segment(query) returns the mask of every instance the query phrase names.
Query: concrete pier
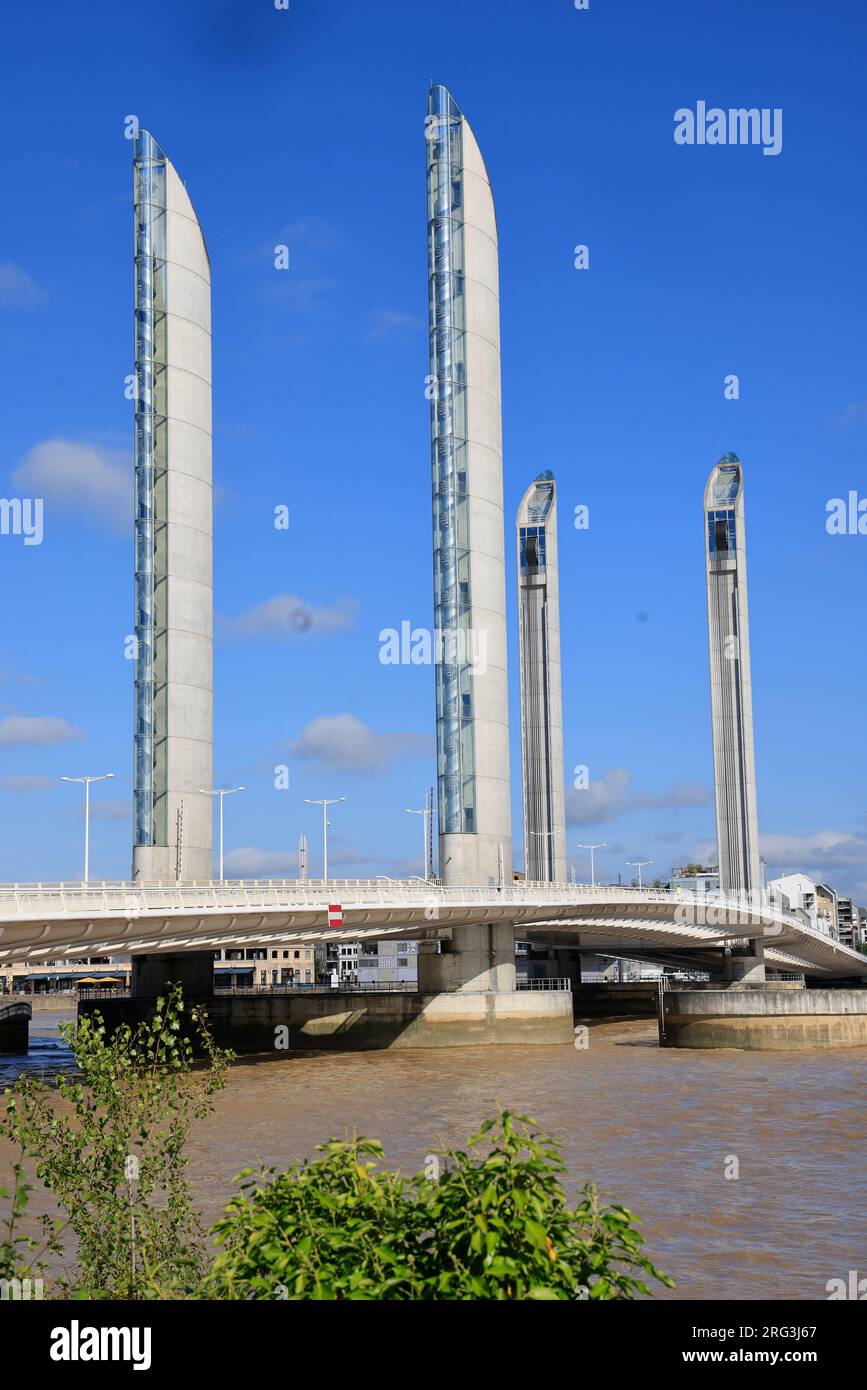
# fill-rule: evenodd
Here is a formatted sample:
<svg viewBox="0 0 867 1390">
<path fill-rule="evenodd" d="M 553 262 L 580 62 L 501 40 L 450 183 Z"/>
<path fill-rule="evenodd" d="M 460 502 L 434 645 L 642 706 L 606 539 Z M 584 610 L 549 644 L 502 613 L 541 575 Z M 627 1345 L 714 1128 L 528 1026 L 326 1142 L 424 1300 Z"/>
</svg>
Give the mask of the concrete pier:
<svg viewBox="0 0 867 1390">
<path fill-rule="evenodd" d="M 438 994 L 399 992 L 304 993 L 300 992 L 221 995 L 186 1000 L 205 1008 L 216 1043 L 239 1052 L 353 1051 L 383 1049 L 530 1044 L 545 1045 L 569 1043 L 573 1040 L 571 994 L 567 991 L 520 991 Z M 86 1000 L 79 1003 L 79 1016 L 99 1012 L 110 1031 L 123 1023 L 133 1025 L 150 1017 L 154 1006 L 153 996 L 127 999 Z"/>
<path fill-rule="evenodd" d="M 793 1050 L 867 1046 L 867 989 L 791 989 L 767 987 L 670 991 L 663 995 L 660 1019 L 660 1044 L 665 1047 L 736 1048 L 751 1050 Z"/>
<path fill-rule="evenodd" d="M 154 1000 L 173 984 L 178 984 L 183 988 L 184 999 L 210 997 L 214 992 L 214 968 L 213 953 L 201 950 L 192 952 L 143 954 L 132 957 L 131 993 L 134 998 Z"/>
<path fill-rule="evenodd" d="M 24 1053 L 28 1052 L 29 1036 L 29 1025 L 32 1014 L 31 1006 L 28 1002 L 17 1002 L 5 1004 L 0 1003 L 0 1053 Z"/>
<path fill-rule="evenodd" d="M 549 1045 L 568 1043 L 573 1039 L 572 995 L 568 989 L 516 990 L 513 932 L 511 924 L 495 923 L 455 929 L 439 951 L 429 942 L 419 956 L 419 988 L 415 991 L 282 992 L 214 994 L 211 952 L 151 953 L 133 957 L 131 998 L 80 1001 L 79 1016 L 100 1012 L 110 1030 L 122 1023 L 137 1024 L 153 1015 L 155 1000 L 172 984 L 182 985 L 184 1001 L 205 1007 L 216 1042 L 240 1052 L 417 1048 L 504 1044 Z"/>
</svg>

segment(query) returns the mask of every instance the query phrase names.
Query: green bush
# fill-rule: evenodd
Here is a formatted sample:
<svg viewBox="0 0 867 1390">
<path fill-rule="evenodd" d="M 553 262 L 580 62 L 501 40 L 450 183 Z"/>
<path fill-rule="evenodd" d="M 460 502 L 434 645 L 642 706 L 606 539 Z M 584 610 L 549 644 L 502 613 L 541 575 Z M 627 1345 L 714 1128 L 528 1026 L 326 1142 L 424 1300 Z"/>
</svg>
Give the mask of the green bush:
<svg viewBox="0 0 867 1390">
<path fill-rule="evenodd" d="M 569 1209 L 561 1183 L 564 1170 L 557 1143 L 538 1132 L 536 1121 L 506 1111 L 485 1123 L 464 1149 L 444 1151 L 436 1178 L 421 1173 L 410 1181 L 391 1171 L 377 1171 L 383 1148 L 374 1140 L 330 1141 L 318 1149 L 322 1156 L 276 1176 L 268 1169 L 255 1178 L 250 1170 L 239 1175 L 240 1189 L 213 1230 L 222 1249 L 200 1291 L 203 1297 L 244 1299 L 491 1300 L 513 1299 L 570 1300 L 628 1299 L 652 1292 L 644 1276 L 671 1285 L 643 1253 L 637 1219 L 626 1207 L 602 1204 L 594 1187 L 584 1186 L 577 1207 Z"/>
<path fill-rule="evenodd" d="M 73 1049 L 79 1073 L 58 1078 L 56 1090 L 24 1077 L 5 1093 L 6 1109 L 0 1128 L 35 1164 L 36 1175 L 56 1199 L 65 1217 L 48 1233 L 47 1250 L 62 1259 L 61 1230 L 68 1226 L 75 1237 L 75 1271 L 59 1291 L 81 1297 L 127 1299 L 154 1296 L 155 1283 L 193 1290 L 208 1267 L 203 1232 L 187 1183 L 184 1147 L 193 1121 L 211 1111 L 213 1094 L 222 1086 L 231 1055 L 214 1047 L 203 1013 L 193 1007 L 187 1021 L 198 1034 L 207 1065 L 194 1068 L 192 1043 L 182 1034 L 183 1008 L 180 987 L 172 987 L 156 1003 L 155 1017 L 134 1027 L 122 1025 L 109 1037 L 99 1014 L 60 1026 L 60 1033 Z M 7 1237 L 0 1248 L 6 1266 L 13 1263 L 15 1220 L 21 1216 L 28 1190 L 19 1164 Z M 56 1092 L 66 1105 L 57 1106 Z"/>
</svg>

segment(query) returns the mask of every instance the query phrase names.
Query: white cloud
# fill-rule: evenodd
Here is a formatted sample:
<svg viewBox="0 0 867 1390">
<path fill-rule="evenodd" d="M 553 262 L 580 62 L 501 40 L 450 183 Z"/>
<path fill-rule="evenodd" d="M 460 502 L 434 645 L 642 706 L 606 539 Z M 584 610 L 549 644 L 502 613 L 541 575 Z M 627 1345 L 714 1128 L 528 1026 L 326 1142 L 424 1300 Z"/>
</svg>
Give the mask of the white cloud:
<svg viewBox="0 0 867 1390">
<path fill-rule="evenodd" d="M 6 776 L 0 784 L 4 790 L 30 792 L 40 792 L 48 789 L 55 785 L 56 779 L 48 776 L 30 775 Z"/>
<path fill-rule="evenodd" d="M 281 851 L 273 851 L 247 846 L 228 851 L 224 854 L 224 872 L 226 877 L 233 878 L 296 878 L 298 874 L 298 854 Z"/>
<path fill-rule="evenodd" d="M 424 326 L 421 319 L 409 313 L 402 311 L 382 311 L 376 317 L 372 325 L 365 335 L 368 341 L 376 341 L 406 329 L 416 331 L 421 330 Z"/>
<path fill-rule="evenodd" d="M 702 785 L 690 783 L 683 779 L 675 779 L 665 791 L 658 795 L 643 793 L 637 793 L 629 799 L 629 807 L 641 809 L 665 809 L 706 806 L 712 802 L 712 795 L 709 789 Z"/>
<path fill-rule="evenodd" d="M 255 605 L 233 618 L 220 617 L 221 630 L 228 636 L 241 638 L 272 637 L 298 637 L 309 633 L 320 634 L 341 631 L 353 625 L 358 603 L 348 598 L 341 599 L 332 607 L 318 608 L 307 604 L 297 596 L 282 593 Z"/>
<path fill-rule="evenodd" d="M 9 308 L 28 308 L 42 302 L 46 297 L 44 291 L 23 267 L 13 262 L 0 262 L 0 307 Z"/>
<path fill-rule="evenodd" d="M 247 846 L 228 851 L 224 858 L 224 868 L 227 878 L 297 878 L 299 870 L 297 853 Z M 419 861 L 408 859 L 383 860 L 373 852 L 357 850 L 348 845 L 335 844 L 329 837 L 329 870 L 364 868 L 368 872 L 362 876 L 384 875 L 395 878 L 418 876 L 421 871 Z M 315 878 L 321 870 L 321 848 L 315 841 L 310 844 L 309 877 Z"/>
<path fill-rule="evenodd" d="M 132 815 L 132 804 L 131 799 L 122 800 L 120 799 L 103 801 L 91 798 L 91 814 L 94 819 L 116 822 L 131 820 Z"/>
<path fill-rule="evenodd" d="M 337 286 L 338 282 L 329 276 L 293 276 L 291 270 L 278 274 L 263 291 L 262 299 L 287 304 L 291 309 L 303 312 L 317 308 L 321 300 Z"/>
<path fill-rule="evenodd" d="M 33 717 L 14 715 L 8 715 L 0 720 L 0 745 L 7 746 L 29 745 L 36 746 L 49 746 L 73 740 L 82 737 L 82 731 L 64 719 L 52 717 Z"/>
<path fill-rule="evenodd" d="M 629 793 L 630 775 L 625 769 L 607 769 L 600 779 L 591 778 L 589 787 L 582 789 L 570 788 L 566 795 L 566 815 L 568 824 L 592 824 L 609 822 L 633 810 L 668 810 L 678 808 L 694 808 L 710 804 L 712 797 L 708 788 L 676 778 L 660 795 L 642 792 Z"/>
<path fill-rule="evenodd" d="M 867 415 L 867 402 L 850 401 L 839 415 L 832 417 L 831 423 L 838 428 L 848 428 L 864 420 Z"/>
<path fill-rule="evenodd" d="M 630 779 L 629 773 L 622 769 L 610 769 L 605 772 L 601 779 L 591 779 L 589 786 L 581 789 L 571 788 L 566 793 L 566 816 L 568 824 L 594 824 L 612 820 L 623 811 Z"/>
<path fill-rule="evenodd" d="M 326 769 L 379 773 L 393 763 L 415 757 L 430 755 L 434 749 L 434 739 L 429 735 L 411 732 L 376 733 L 354 716 L 344 713 L 336 716 L 321 716 L 311 721 L 291 747 L 291 753 L 296 757 Z"/>
<path fill-rule="evenodd" d="M 760 834 L 759 841 L 762 854 L 775 876 L 778 868 L 799 870 L 821 878 L 826 871 L 864 865 L 867 861 L 867 836 L 846 831 L 825 830 L 802 836 L 794 835 Z"/>
<path fill-rule="evenodd" d="M 862 871 L 867 863 L 867 834 L 848 831 L 822 830 L 803 835 L 759 833 L 759 847 L 766 864 L 768 878 L 775 878 L 787 872 L 802 872 L 815 880 L 827 883 L 843 895 L 853 894 L 858 902 L 867 900 L 867 883 L 858 880 L 857 871 Z M 689 853 L 682 856 L 683 862 L 692 861 L 714 866 L 717 861 L 717 848 L 715 840 L 693 840 Z"/>
<path fill-rule="evenodd" d="M 114 532 L 123 533 L 131 528 L 133 520 L 134 473 L 131 452 L 55 438 L 35 445 L 12 475 L 13 482 L 24 494 L 41 497 L 49 504 L 65 511 L 87 513 L 93 520 L 107 524 Z"/>
</svg>

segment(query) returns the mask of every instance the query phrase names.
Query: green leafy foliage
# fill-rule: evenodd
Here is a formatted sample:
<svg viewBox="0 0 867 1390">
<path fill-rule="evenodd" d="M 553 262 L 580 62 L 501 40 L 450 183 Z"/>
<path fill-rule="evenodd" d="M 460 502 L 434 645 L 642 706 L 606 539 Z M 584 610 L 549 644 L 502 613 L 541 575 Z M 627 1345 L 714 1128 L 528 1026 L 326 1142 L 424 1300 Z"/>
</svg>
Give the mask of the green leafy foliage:
<svg viewBox="0 0 867 1390">
<path fill-rule="evenodd" d="M 578 1206 L 570 1210 L 562 1186 L 564 1169 L 556 1142 L 539 1132 L 535 1120 L 506 1111 L 485 1123 L 464 1149 L 444 1151 L 442 1172 L 436 1181 L 421 1173 L 410 1181 L 390 1171 L 377 1171 L 383 1148 L 373 1140 L 330 1141 L 318 1149 L 322 1156 L 283 1173 L 240 1174 L 240 1189 L 213 1230 L 222 1248 L 202 1289 L 204 1296 L 250 1299 L 489 1300 L 572 1300 L 629 1299 L 652 1291 L 646 1279 L 672 1284 L 643 1253 L 637 1218 L 626 1207 L 603 1204 L 593 1186 L 583 1188 Z"/>
<path fill-rule="evenodd" d="M 109 1036 L 99 1013 L 61 1026 L 60 1033 L 74 1051 L 79 1073 L 58 1078 L 56 1090 L 24 1077 L 5 1093 L 6 1107 L 0 1127 L 35 1163 L 36 1174 L 64 1211 L 76 1243 L 74 1276 L 66 1285 L 81 1297 L 126 1299 L 153 1296 L 157 1283 L 192 1289 L 205 1272 L 204 1234 L 187 1185 L 184 1146 L 193 1122 L 212 1110 L 212 1097 L 222 1085 L 231 1055 L 215 1048 L 204 1015 L 194 1007 L 186 1016 L 206 1058 L 204 1067 L 194 1066 L 192 1042 L 181 1031 L 184 1014 L 180 987 L 171 987 L 157 1002 L 154 1017 L 135 1026 L 123 1025 Z M 64 1254 L 57 1230 L 47 1246 L 59 1258 Z"/>
</svg>

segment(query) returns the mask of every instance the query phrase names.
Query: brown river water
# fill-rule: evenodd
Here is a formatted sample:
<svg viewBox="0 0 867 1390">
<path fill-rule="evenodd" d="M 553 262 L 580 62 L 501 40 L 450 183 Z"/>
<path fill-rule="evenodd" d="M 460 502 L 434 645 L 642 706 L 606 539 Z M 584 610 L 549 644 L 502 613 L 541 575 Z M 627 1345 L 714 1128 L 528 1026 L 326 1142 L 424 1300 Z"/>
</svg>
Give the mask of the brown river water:
<svg viewBox="0 0 867 1390">
<path fill-rule="evenodd" d="M 867 1049 L 789 1053 L 659 1050 L 651 1021 L 620 1021 L 592 1026 L 587 1051 L 569 1046 L 470 1048 L 247 1058 L 237 1062 L 211 1116 L 199 1124 L 188 1147 L 196 1199 L 208 1221 L 219 1213 L 231 1189 L 231 1179 L 242 1167 L 284 1166 L 327 1138 L 357 1132 L 382 1140 L 388 1165 L 415 1173 L 434 1149 L 466 1140 L 486 1115 L 505 1107 L 531 1115 L 562 1145 L 571 1195 L 587 1179 L 640 1215 L 649 1255 L 677 1281 L 675 1290 L 657 1296 L 678 1299 L 826 1299 L 826 1282 L 855 1270 L 867 1278 L 867 1197 L 863 1188 L 867 1142 Z M 51 1033 L 57 1019 L 35 1015 L 30 1065 L 58 1068 Z M 0 1058 L 0 1085 L 16 1068 L 12 1058 Z M 0 1183 L 9 1157 L 0 1145 Z M 725 1178 L 734 1157 L 740 1177 Z"/>
</svg>

